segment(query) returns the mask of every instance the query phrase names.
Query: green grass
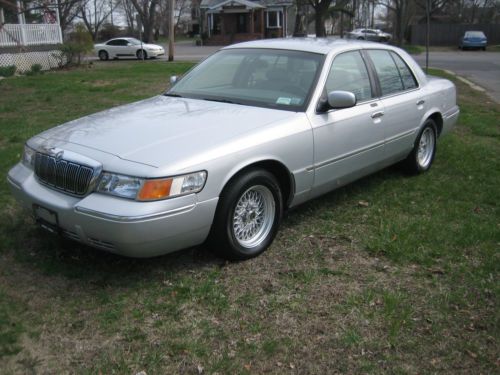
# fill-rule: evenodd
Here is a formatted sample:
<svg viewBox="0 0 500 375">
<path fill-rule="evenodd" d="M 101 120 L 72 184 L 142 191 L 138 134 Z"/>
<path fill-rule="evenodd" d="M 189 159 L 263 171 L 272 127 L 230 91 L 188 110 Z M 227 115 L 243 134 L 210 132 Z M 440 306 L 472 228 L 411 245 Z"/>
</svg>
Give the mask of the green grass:
<svg viewBox="0 0 500 375">
<path fill-rule="evenodd" d="M 498 370 L 500 229 L 499 209 L 500 193 L 500 109 L 491 100 L 457 80 L 461 113 L 458 126 L 439 142 L 435 163 L 428 173 L 411 178 L 394 166 L 308 203 L 288 213 L 274 245 L 259 258 L 239 263 L 225 263 L 201 247 L 149 260 L 126 259 L 61 240 L 38 229 L 10 195 L 5 178 L 0 184 L 0 363 L 3 373 L 138 373 L 197 373 L 242 374 L 265 373 L 402 373 L 493 373 Z M 186 63 L 134 62 L 97 63 L 91 68 L 47 73 L 39 76 L 10 78 L 0 81 L 0 165 L 3 175 L 19 160 L 24 141 L 41 130 L 87 114 L 163 92 L 172 74 L 180 74 L 192 66 Z"/>
</svg>

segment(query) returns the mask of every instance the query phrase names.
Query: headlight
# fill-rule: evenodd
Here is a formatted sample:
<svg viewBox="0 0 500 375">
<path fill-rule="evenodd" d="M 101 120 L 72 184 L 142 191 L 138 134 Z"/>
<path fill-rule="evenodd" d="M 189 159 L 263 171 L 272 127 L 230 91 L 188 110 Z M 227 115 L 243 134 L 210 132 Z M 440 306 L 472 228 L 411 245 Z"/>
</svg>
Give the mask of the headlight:
<svg viewBox="0 0 500 375">
<path fill-rule="evenodd" d="M 200 192 L 204 186 L 207 175 L 206 171 L 202 171 L 174 177 L 155 179 L 145 179 L 109 173 L 105 172 L 101 178 L 96 191 L 125 198 L 134 199 L 141 201 L 148 201 L 159 200 Z"/>
<path fill-rule="evenodd" d="M 22 163 L 27 167 L 31 169 L 34 169 L 34 165 L 36 152 L 35 150 L 26 145 L 25 144 L 22 159 Z"/>
</svg>

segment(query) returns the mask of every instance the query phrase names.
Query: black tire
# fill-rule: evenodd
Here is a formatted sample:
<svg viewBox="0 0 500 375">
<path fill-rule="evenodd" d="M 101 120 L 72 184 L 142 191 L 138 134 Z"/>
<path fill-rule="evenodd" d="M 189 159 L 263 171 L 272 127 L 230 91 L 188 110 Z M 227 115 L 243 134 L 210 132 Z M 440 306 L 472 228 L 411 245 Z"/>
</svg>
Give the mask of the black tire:
<svg viewBox="0 0 500 375">
<path fill-rule="evenodd" d="M 427 119 L 417 137 L 412 151 L 403 163 L 407 171 L 412 174 L 419 174 L 428 171 L 432 164 L 436 153 L 437 139 L 437 128 L 435 122 L 431 119 Z"/>
<path fill-rule="evenodd" d="M 144 56 L 144 60 L 146 60 L 148 58 L 147 53 L 145 50 L 141 49 L 137 51 L 136 55 L 137 59 L 142 60 L 143 58 L 143 54 Z"/>
<path fill-rule="evenodd" d="M 246 260 L 257 256 L 266 250 L 274 240 L 283 216 L 283 199 L 279 183 L 274 175 L 263 169 L 251 169 L 236 177 L 228 183 L 221 195 L 212 226 L 208 241 L 209 247 L 218 255 L 229 260 Z M 253 229 L 257 231 L 247 241 L 244 237 L 248 230 L 251 234 Z M 256 200 L 260 200 L 261 204 L 255 204 Z M 257 210 L 261 210 L 261 214 L 255 214 Z M 238 216 L 237 209 L 242 213 Z M 251 197 L 257 197 L 252 202 Z"/>
<path fill-rule="evenodd" d="M 102 50 L 100 52 L 99 50 L 98 56 L 101 61 L 107 61 L 109 58 L 109 56 L 107 52 L 108 51 Z"/>
<path fill-rule="evenodd" d="M 365 38 L 363 37 L 358 37 L 357 40 L 365 40 Z"/>
</svg>

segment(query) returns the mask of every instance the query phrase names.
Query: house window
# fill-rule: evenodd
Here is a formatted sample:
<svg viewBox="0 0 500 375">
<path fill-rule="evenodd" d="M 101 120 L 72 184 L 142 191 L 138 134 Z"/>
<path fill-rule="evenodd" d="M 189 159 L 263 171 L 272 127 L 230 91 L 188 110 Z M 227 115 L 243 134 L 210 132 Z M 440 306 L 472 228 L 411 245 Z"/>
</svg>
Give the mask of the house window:
<svg viewBox="0 0 500 375">
<path fill-rule="evenodd" d="M 266 12 L 267 18 L 266 17 L 267 23 L 267 28 L 281 28 L 282 20 L 282 12 L 281 10 L 277 10 L 275 11 L 268 11 Z"/>
</svg>

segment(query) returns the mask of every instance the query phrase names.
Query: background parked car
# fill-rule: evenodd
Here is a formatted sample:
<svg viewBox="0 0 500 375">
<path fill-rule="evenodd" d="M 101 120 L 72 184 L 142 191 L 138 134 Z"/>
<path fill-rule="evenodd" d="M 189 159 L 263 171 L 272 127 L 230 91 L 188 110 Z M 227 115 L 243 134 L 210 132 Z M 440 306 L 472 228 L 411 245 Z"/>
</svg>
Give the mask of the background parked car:
<svg viewBox="0 0 500 375">
<path fill-rule="evenodd" d="M 487 44 L 487 39 L 485 35 L 482 31 L 466 31 L 464 35 L 459 42 L 459 49 L 474 48 L 483 49 L 481 50 L 486 50 Z"/>
<path fill-rule="evenodd" d="M 94 49 L 100 60 L 107 60 L 111 58 L 128 57 L 135 57 L 138 59 L 154 58 L 165 54 L 164 48 L 159 45 L 144 43 L 137 39 L 133 38 L 114 38 L 104 43 L 95 45 Z"/>
<path fill-rule="evenodd" d="M 378 29 L 373 29 L 359 28 L 353 30 L 347 34 L 347 37 L 351 39 L 366 40 L 380 42 L 388 42 L 392 38 L 391 34 L 384 32 Z"/>
</svg>

